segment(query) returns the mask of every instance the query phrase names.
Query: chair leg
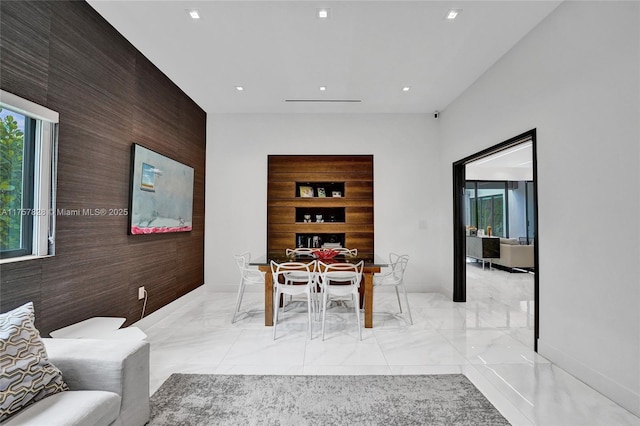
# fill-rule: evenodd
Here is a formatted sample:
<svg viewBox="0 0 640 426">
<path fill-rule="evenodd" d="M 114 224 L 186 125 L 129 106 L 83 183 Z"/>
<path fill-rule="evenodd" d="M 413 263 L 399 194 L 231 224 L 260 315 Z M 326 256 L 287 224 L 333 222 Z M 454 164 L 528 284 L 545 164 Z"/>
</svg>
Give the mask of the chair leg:
<svg viewBox="0 0 640 426">
<path fill-rule="evenodd" d="M 237 314 L 239 311 L 241 304 L 245 287 L 245 286 L 244 282 L 241 282 L 239 288 L 237 298 L 236 307 L 233 314 L 232 323 L 234 323 L 236 319 Z"/>
<path fill-rule="evenodd" d="M 358 328 L 358 332 L 359 340 L 362 340 L 361 328 L 360 321 L 360 316 L 359 301 L 359 297 L 355 297 L 355 302 L 354 302 L 356 318 Z"/>
<path fill-rule="evenodd" d="M 358 324 L 358 337 L 361 341 L 362 339 L 362 330 L 360 327 L 360 298 L 356 296 L 355 298 L 354 296 L 355 301 L 354 305 L 356 309 L 356 321 Z"/>
<path fill-rule="evenodd" d="M 276 328 L 277 324 L 278 312 L 279 308 L 278 303 L 274 303 L 274 312 L 273 317 L 274 315 L 273 326 L 273 338 L 275 341 L 276 337 Z M 279 300 L 280 295 L 280 291 L 276 289 L 276 299 L 274 300 Z"/>
<path fill-rule="evenodd" d="M 325 326 L 326 310 L 328 294 L 328 291 L 324 288 L 321 292 L 323 297 L 323 301 L 322 320 L 322 340 L 324 341 Z"/>
<path fill-rule="evenodd" d="M 309 331 L 309 337 L 311 341 L 313 337 L 312 326 L 312 313 L 313 307 L 311 295 L 311 291 L 309 289 L 307 293 L 308 311 Z"/>
<path fill-rule="evenodd" d="M 408 294 L 406 288 L 403 283 L 402 287 L 404 294 L 405 302 L 406 306 L 406 310 L 408 314 L 411 326 L 412 325 L 413 325 L 412 315 L 411 315 L 409 303 L 408 298 Z"/>
<path fill-rule="evenodd" d="M 314 283 L 310 290 L 312 298 L 314 313 L 314 318 L 316 321 L 320 318 L 318 317 L 319 309 L 318 293 L 317 291 L 316 284 Z"/>
<path fill-rule="evenodd" d="M 401 314 L 402 312 L 402 307 L 399 292 L 398 286 L 397 285 L 393 287 L 395 287 L 395 291 L 397 296 L 398 306 L 399 304 L 399 310 Z"/>
</svg>

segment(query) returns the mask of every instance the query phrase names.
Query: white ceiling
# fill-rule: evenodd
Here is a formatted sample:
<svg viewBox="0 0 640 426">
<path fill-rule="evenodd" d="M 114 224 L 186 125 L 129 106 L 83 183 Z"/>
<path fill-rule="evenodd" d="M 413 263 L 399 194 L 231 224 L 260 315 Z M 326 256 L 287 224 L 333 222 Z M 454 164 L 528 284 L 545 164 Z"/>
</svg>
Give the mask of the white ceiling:
<svg viewBox="0 0 640 426">
<path fill-rule="evenodd" d="M 558 5 L 560 1 L 327 1 L 314 0 L 294 1 L 196 1 L 133 1 L 89 0 L 87 2 L 208 113 L 289 113 L 293 112 L 364 113 L 430 113 L 443 110 Z M 349 103 L 317 102 L 287 103 L 286 99 L 361 100 Z M 450 8 L 463 9 L 458 18 L 450 23 L 443 18 Z M 316 17 L 316 10 L 323 7 L 330 8 L 330 18 L 322 21 Z M 190 8 L 200 10 L 201 20 L 192 20 L 187 12 Z M 246 89 L 241 93 L 234 88 L 240 85 Z M 411 91 L 403 92 L 403 86 L 411 86 Z M 327 86 L 327 91 L 320 92 L 319 86 Z"/>
<path fill-rule="evenodd" d="M 525 142 L 510 148 L 472 162 L 466 165 L 465 170 L 467 180 L 495 180 L 518 181 L 529 181 L 533 180 L 533 151 L 531 142 Z"/>
</svg>

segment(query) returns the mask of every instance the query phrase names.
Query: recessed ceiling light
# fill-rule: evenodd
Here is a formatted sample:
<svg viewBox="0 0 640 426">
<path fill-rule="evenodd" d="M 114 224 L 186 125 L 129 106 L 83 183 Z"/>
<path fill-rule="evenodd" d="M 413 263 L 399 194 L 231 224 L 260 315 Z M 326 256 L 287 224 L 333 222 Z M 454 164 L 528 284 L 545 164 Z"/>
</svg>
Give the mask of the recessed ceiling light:
<svg viewBox="0 0 640 426">
<path fill-rule="evenodd" d="M 188 12 L 191 18 L 194 19 L 200 19 L 200 16 L 198 11 L 196 10 L 188 10 Z"/>
<path fill-rule="evenodd" d="M 235 86 L 235 89 L 238 91 L 243 91 L 244 89 L 244 87 L 242 86 Z"/>
<path fill-rule="evenodd" d="M 316 14 L 317 18 L 322 19 L 328 19 L 329 17 L 329 9 L 327 8 L 319 8 L 321 9 L 317 9 L 317 13 Z"/>
<path fill-rule="evenodd" d="M 401 89 L 405 92 L 407 92 L 411 89 L 410 88 L 409 86 L 405 86 Z"/>
<path fill-rule="evenodd" d="M 447 20 L 454 20 L 459 15 L 462 10 L 463 9 L 451 9 L 446 13 L 445 18 Z"/>
<path fill-rule="evenodd" d="M 326 86 L 320 86 L 319 89 L 321 91 L 326 91 L 327 87 L 326 89 Z"/>
</svg>

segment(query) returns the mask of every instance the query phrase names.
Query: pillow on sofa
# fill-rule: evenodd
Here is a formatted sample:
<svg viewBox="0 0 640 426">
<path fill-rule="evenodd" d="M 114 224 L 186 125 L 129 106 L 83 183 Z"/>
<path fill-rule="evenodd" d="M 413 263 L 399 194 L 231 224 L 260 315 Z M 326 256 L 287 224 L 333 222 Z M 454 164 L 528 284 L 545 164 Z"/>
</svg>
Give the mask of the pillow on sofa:
<svg viewBox="0 0 640 426">
<path fill-rule="evenodd" d="M 32 301 L 22 306 L 6 313 L 0 314 L 0 378 L 0 423 L 24 407 L 48 396 L 68 389 L 60 371 L 48 361 L 46 350 L 34 325 L 35 316 Z"/>
</svg>

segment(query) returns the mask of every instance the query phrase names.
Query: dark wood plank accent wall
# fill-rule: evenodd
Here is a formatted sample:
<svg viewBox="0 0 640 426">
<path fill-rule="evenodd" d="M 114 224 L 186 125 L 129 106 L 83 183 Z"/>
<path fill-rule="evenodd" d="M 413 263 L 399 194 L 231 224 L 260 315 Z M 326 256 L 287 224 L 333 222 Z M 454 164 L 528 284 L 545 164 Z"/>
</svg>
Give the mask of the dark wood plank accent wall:
<svg viewBox="0 0 640 426">
<path fill-rule="evenodd" d="M 310 156 L 288 155 L 272 155 L 268 157 L 267 244 L 267 251 L 283 251 L 287 248 L 296 248 L 296 236 L 301 234 L 325 236 L 335 234 L 344 235 L 343 247 L 355 248 L 364 253 L 374 253 L 374 236 L 373 155 L 320 155 Z M 329 188 L 333 186 L 343 189 L 342 197 L 333 197 L 329 190 L 324 198 L 318 197 L 317 188 L 325 186 Z M 300 198 L 298 188 L 300 184 L 313 186 L 316 191 L 313 198 Z M 315 223 L 315 213 L 334 212 L 339 218 L 334 223 L 325 216 L 323 223 Z M 312 214 L 312 223 L 302 223 L 296 213 L 297 208 Z"/>
<path fill-rule="evenodd" d="M 137 299 L 137 288 L 144 285 L 149 296 L 145 314 L 153 312 L 204 283 L 204 198 L 206 113 L 200 108 L 84 1 L 2 1 L 0 7 L 0 88 L 60 112 L 57 209 L 128 208 L 130 147 L 135 142 L 192 167 L 195 171 L 193 219 L 193 231 L 188 233 L 128 236 L 126 216 L 57 216 L 56 255 L 52 258 L 0 264 L 0 311 L 4 312 L 28 301 L 35 303 L 37 325 L 44 336 L 53 330 L 93 316 L 126 316 L 128 325 L 141 318 L 143 303 Z"/>
</svg>

